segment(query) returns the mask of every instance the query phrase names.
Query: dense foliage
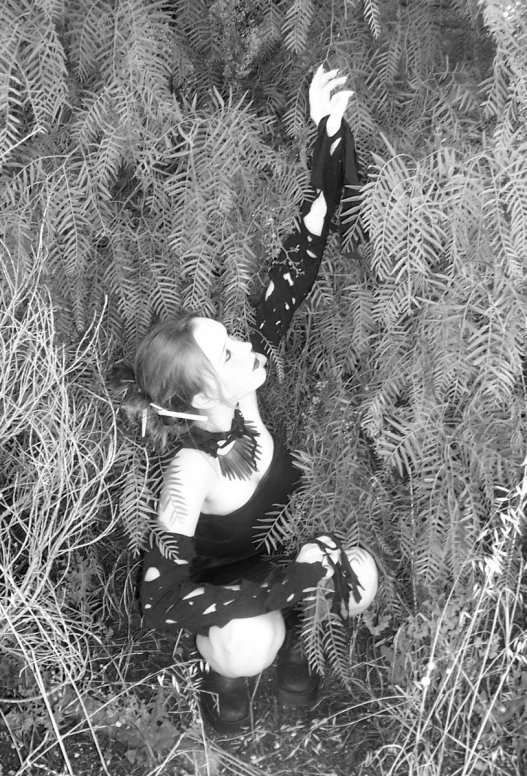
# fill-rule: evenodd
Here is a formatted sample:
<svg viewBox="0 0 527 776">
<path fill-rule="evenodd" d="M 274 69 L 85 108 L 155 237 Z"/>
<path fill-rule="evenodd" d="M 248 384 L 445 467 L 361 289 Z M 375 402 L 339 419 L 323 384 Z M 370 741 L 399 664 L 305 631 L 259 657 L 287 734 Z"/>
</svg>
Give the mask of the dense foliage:
<svg viewBox="0 0 527 776">
<path fill-rule="evenodd" d="M 522 0 L 217 0 L 0 0 L 0 193 L 2 324 L 1 561 L 3 574 L 0 650 L 31 672 L 42 692 L 61 647 L 60 683 L 82 680 L 90 636 L 111 643 L 103 614 L 121 608 L 97 548 L 101 533 L 114 531 L 120 514 L 132 551 L 139 549 L 153 504 L 147 476 L 153 460 L 137 437 L 118 435 L 101 374 L 132 351 L 151 322 L 184 307 L 221 318 L 234 333 L 245 334 L 250 323 L 250 297 L 259 291 L 266 267 L 293 223 L 307 180 L 311 131 L 306 114 L 306 91 L 312 69 L 320 60 L 345 72 L 355 93 L 347 117 L 356 138 L 364 182 L 357 225 L 332 232 L 318 287 L 298 314 L 262 399 L 268 420 L 297 450 L 306 481 L 284 520 L 277 516 L 273 534 L 294 546 L 322 528 L 371 548 L 383 572 L 378 606 L 366 622 L 374 637 L 390 627 L 399 638 L 380 655 L 420 723 L 404 723 L 405 758 L 387 767 L 444 767 L 468 775 L 478 744 L 494 749 L 505 730 L 476 705 L 511 702 L 527 675 L 523 668 L 522 554 L 526 412 L 525 367 L 527 238 L 527 13 Z M 320 603 L 306 633 L 312 659 L 320 664 L 325 652 L 347 688 L 354 679 L 345 636 Z M 416 680 L 444 660 L 435 700 L 414 697 Z M 433 729 L 424 748 L 412 750 L 412 738 L 426 723 Z M 457 716 L 452 713 L 454 699 L 478 697 Z M 513 738 L 527 725 L 515 710 Z M 492 651 L 477 642 L 487 635 Z"/>
</svg>

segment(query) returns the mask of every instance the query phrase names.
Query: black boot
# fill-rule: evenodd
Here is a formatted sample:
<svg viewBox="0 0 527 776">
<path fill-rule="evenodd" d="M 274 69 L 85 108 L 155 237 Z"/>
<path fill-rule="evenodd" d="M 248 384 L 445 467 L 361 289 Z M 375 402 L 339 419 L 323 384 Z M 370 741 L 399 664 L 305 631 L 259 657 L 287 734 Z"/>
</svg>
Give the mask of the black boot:
<svg viewBox="0 0 527 776">
<path fill-rule="evenodd" d="M 245 677 L 235 678 L 228 678 L 212 670 L 203 674 L 201 689 L 201 706 L 205 717 L 215 730 L 222 734 L 237 734 L 250 727 L 250 707 L 248 691 Z"/>
<path fill-rule="evenodd" d="M 311 670 L 301 642 L 299 617 L 296 612 L 286 620 L 287 633 L 284 644 L 279 652 L 275 681 L 275 693 L 279 702 L 287 707 L 300 708 L 314 705 L 318 697 L 320 682 L 320 676 Z"/>
</svg>

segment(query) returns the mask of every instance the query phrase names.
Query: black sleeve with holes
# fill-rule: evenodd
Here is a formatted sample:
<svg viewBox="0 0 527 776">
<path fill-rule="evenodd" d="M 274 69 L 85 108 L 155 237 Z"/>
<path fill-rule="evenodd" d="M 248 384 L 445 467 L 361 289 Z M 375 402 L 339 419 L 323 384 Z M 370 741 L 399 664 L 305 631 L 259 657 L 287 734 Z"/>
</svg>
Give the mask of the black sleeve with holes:
<svg viewBox="0 0 527 776">
<path fill-rule="evenodd" d="M 199 575 L 193 574 L 194 540 L 190 537 L 171 533 L 169 557 L 165 557 L 158 546 L 163 542 L 153 538 L 145 558 L 145 572 L 140 594 L 146 627 L 164 631 L 175 631 L 184 629 L 195 634 L 207 635 L 211 626 L 223 627 L 233 619 L 254 617 L 271 611 L 287 609 L 305 598 L 325 575 L 325 570 L 321 563 L 312 564 L 292 562 L 287 567 L 271 569 L 262 582 L 256 582 L 244 579 L 238 582 L 240 589 L 232 590 L 224 586 L 199 582 Z"/>
<path fill-rule="evenodd" d="M 270 266 L 267 285 L 255 306 L 256 314 L 254 330 L 251 339 L 254 349 L 267 355 L 276 347 L 287 330 L 295 311 L 311 290 L 317 276 L 330 228 L 332 218 L 340 201 L 343 188 L 345 198 L 356 197 L 360 188 L 353 137 L 347 124 L 343 121 L 340 130 L 329 138 L 326 131 L 327 117 L 320 122 L 313 155 L 311 175 L 311 191 L 302 205 L 298 227 L 285 241 L 280 253 Z M 316 197 L 322 192 L 325 198 L 327 210 L 320 236 L 311 234 L 305 226 L 304 219 Z"/>
</svg>

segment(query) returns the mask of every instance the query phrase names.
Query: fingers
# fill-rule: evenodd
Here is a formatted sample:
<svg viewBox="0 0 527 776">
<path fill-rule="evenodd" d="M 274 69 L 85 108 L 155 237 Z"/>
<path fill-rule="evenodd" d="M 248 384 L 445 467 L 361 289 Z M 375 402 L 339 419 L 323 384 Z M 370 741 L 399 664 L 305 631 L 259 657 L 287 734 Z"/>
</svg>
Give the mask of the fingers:
<svg viewBox="0 0 527 776">
<path fill-rule="evenodd" d="M 330 137 L 336 133 L 339 129 L 350 98 L 354 93 L 351 91 L 342 91 L 332 96 L 330 103 L 330 111 L 327 126 L 327 133 Z"/>
<path fill-rule="evenodd" d="M 353 91 L 349 90 L 343 90 L 332 96 L 331 101 L 331 113 L 335 113 L 339 112 L 343 114 L 347 106 L 349 100 L 354 93 Z"/>
<path fill-rule="evenodd" d="M 336 88 L 343 85 L 347 80 L 347 76 L 339 76 L 337 77 L 328 79 L 324 86 L 329 92 Z M 337 72 L 339 71 L 330 71 L 330 73 Z"/>
<path fill-rule="evenodd" d="M 333 88 L 345 82 L 346 76 L 336 77 L 339 72 L 338 68 L 327 71 L 326 72 L 322 63 L 317 69 L 312 80 L 311 86 L 317 88 L 325 88 L 331 80 L 335 81 L 334 85 L 329 88 Z"/>
<path fill-rule="evenodd" d="M 316 70 L 311 82 L 310 87 L 310 91 L 319 89 L 323 87 L 327 81 L 327 77 L 331 74 L 335 75 L 339 70 L 335 70 L 326 72 L 322 63 Z"/>
<path fill-rule="evenodd" d="M 326 535 L 321 535 L 316 537 L 317 541 L 322 542 L 328 549 L 333 550 L 337 549 L 337 546 L 334 540 L 330 537 Z"/>
<path fill-rule="evenodd" d="M 333 135 L 339 128 L 350 97 L 354 93 L 346 90 L 331 94 L 337 89 L 345 84 L 348 76 L 339 75 L 339 69 L 333 69 L 325 72 L 323 64 L 316 71 L 310 86 L 309 93 L 310 110 L 311 116 L 317 125 L 324 116 L 335 117 L 331 120 L 329 135 Z"/>
<path fill-rule="evenodd" d="M 347 79 L 347 76 L 337 76 L 339 70 L 335 69 L 325 72 L 322 64 L 316 71 L 311 83 L 309 91 L 310 93 L 310 99 L 314 99 L 324 97 L 329 98 L 332 91 L 345 83 Z"/>
</svg>

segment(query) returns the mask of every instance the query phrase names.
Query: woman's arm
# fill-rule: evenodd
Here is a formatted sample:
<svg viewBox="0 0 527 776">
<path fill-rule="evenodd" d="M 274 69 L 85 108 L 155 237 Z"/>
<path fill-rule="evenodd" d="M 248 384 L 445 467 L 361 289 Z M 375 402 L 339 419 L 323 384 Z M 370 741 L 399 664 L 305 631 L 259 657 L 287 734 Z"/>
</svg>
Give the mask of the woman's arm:
<svg viewBox="0 0 527 776">
<path fill-rule="evenodd" d="M 236 618 L 246 618 L 289 607 L 301 600 L 325 575 L 326 569 L 310 557 L 272 571 L 262 583 L 243 581 L 236 586 L 203 584 L 192 568 L 195 556 L 194 535 L 202 504 L 208 488 L 207 480 L 212 470 L 206 458 L 194 450 L 181 450 L 169 471 L 160 501 L 159 514 L 150 539 L 150 547 L 146 552 L 143 579 L 140 594 L 145 622 L 150 627 L 162 630 L 178 630 L 183 628 L 195 633 L 207 635 L 209 628 L 214 625 L 221 627 Z"/>
<path fill-rule="evenodd" d="M 317 275 L 330 228 L 331 219 L 339 203 L 343 187 L 348 187 L 347 196 L 355 194 L 359 187 L 354 141 L 348 126 L 342 119 L 351 91 L 342 91 L 332 95 L 333 90 L 344 83 L 345 79 L 336 77 L 337 71 L 324 72 L 321 66 L 314 77 L 310 89 L 310 113 L 318 128 L 318 133 L 313 154 L 311 177 L 311 189 L 301 207 L 301 216 L 298 228 L 286 239 L 279 255 L 272 263 L 268 273 L 269 281 L 261 297 L 255 306 L 256 316 L 255 329 L 251 338 L 255 350 L 268 355 L 273 347 L 277 346 L 288 328 L 295 311 L 311 290 Z"/>
<path fill-rule="evenodd" d="M 283 568 L 273 570 L 262 583 L 244 580 L 239 585 L 225 586 L 199 583 L 191 578 L 190 566 L 194 553 L 193 542 L 186 537 L 172 535 L 172 546 L 178 545 L 179 563 L 167 560 L 154 545 L 147 554 L 146 572 L 141 588 L 141 600 L 145 622 L 152 629 L 175 631 L 185 629 L 193 633 L 206 635 L 213 625 L 222 627 L 234 619 L 254 617 L 272 611 L 285 609 L 304 599 L 326 575 L 326 570 L 321 562 L 294 562 Z M 159 574 L 153 579 L 148 579 L 148 572 L 152 568 Z"/>
</svg>

